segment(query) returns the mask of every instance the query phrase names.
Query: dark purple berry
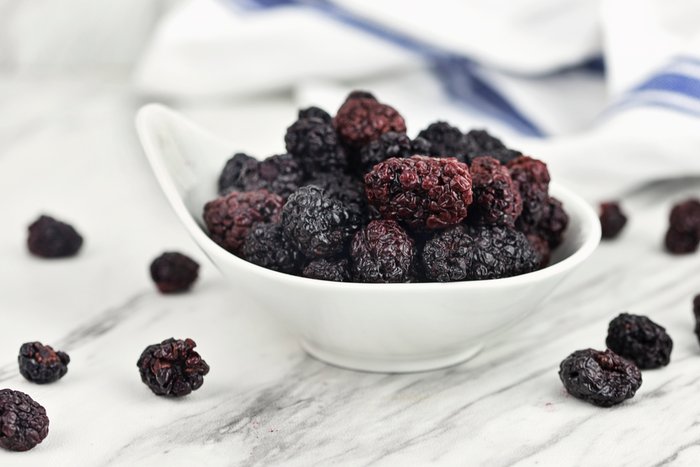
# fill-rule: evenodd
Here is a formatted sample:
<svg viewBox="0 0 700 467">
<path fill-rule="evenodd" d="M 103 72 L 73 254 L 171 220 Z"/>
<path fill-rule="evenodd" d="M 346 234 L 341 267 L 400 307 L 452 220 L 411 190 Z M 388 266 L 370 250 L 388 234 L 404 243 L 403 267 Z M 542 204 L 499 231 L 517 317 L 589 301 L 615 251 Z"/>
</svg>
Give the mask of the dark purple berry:
<svg viewBox="0 0 700 467">
<path fill-rule="evenodd" d="M 477 223 L 496 225 L 514 226 L 516 220 L 522 211 L 522 203 L 519 192 L 511 178 L 508 168 L 502 165 L 495 159 L 485 156 L 475 158 L 470 167 L 471 172 L 474 198 L 470 215 Z"/>
<path fill-rule="evenodd" d="M 467 152 L 467 148 L 463 133 L 457 128 L 444 121 L 439 121 L 429 125 L 428 127 L 418 133 L 418 137 L 423 139 L 430 144 L 429 151 L 429 155 L 435 157 L 455 157 L 463 163 Z"/>
<path fill-rule="evenodd" d="M 224 169 L 220 178 L 220 193 L 227 193 L 232 190 L 239 191 L 253 191 L 261 189 L 265 189 L 284 198 L 300 187 L 304 178 L 303 170 L 294 157 L 289 154 L 281 154 L 268 157 L 264 161 L 251 160 L 242 165 L 238 165 L 239 170 L 238 177 L 234 177 L 234 170 L 232 166 L 236 165 L 235 156 Z M 228 185 L 221 185 L 225 174 L 230 180 Z"/>
<path fill-rule="evenodd" d="M 242 247 L 249 230 L 255 224 L 260 222 L 267 223 L 273 223 L 279 221 L 284 201 L 281 197 L 266 190 L 257 190 L 249 192 L 233 192 L 206 203 L 204 209 L 203 218 L 212 239 L 218 244 L 229 251 L 237 254 Z"/>
<path fill-rule="evenodd" d="M 411 151 L 412 155 L 418 155 L 431 156 L 431 143 L 427 140 L 421 137 L 415 137 L 411 142 Z"/>
<path fill-rule="evenodd" d="M 198 277 L 199 268 L 199 264 L 187 256 L 178 252 L 165 252 L 152 261 L 150 268 L 151 277 L 160 292 L 165 294 L 180 293 L 189 290 Z"/>
<path fill-rule="evenodd" d="M 612 239 L 618 236 L 624 227 L 627 221 L 627 217 L 626 216 L 617 202 L 606 202 L 600 204 L 600 220 L 603 239 Z"/>
<path fill-rule="evenodd" d="M 359 155 L 360 172 L 365 173 L 372 169 L 373 166 L 385 160 L 393 157 L 404 158 L 414 155 L 412 141 L 405 133 L 388 132 L 382 135 L 377 139 L 367 144 L 360 150 Z"/>
<path fill-rule="evenodd" d="M 49 430 L 49 421 L 45 408 L 31 398 L 27 394 L 9 389 L 1 389 L 0 394 L 0 447 L 12 451 L 27 451 L 39 444 L 47 437 Z"/>
<path fill-rule="evenodd" d="M 600 351 L 592 349 L 586 349 L 574 352 L 561 362 L 559 373 L 560 378 L 568 393 L 579 399 L 601 407 L 610 407 L 633 397 L 643 382 L 639 368 L 632 362 L 627 360 L 610 350 Z"/>
<path fill-rule="evenodd" d="M 397 222 L 389 220 L 375 220 L 357 232 L 352 241 L 350 253 L 352 264 L 353 279 L 358 282 L 380 283 L 399 282 L 407 282 L 408 280 L 415 254 L 414 242 Z"/>
<path fill-rule="evenodd" d="M 516 151 L 508 150 L 501 140 L 493 136 L 484 130 L 473 129 L 464 135 L 463 144 L 466 161 L 470 164 L 476 157 L 487 156 L 493 157 L 503 164 L 505 164 L 516 157 L 512 156 L 516 154 L 521 155 Z"/>
<path fill-rule="evenodd" d="M 54 382 L 63 377 L 67 372 L 67 366 L 70 361 L 69 355 L 61 351 L 56 351 L 50 346 L 44 345 L 39 342 L 30 342 L 22 345 L 19 352 L 18 360 L 20 373 L 23 377 L 32 382 L 39 384 L 46 384 Z"/>
<path fill-rule="evenodd" d="M 291 274 L 295 274 L 299 272 L 304 258 L 284 235 L 283 230 L 280 224 L 275 224 L 256 224 L 249 232 L 242 250 L 242 257 L 246 260 L 257 265 L 280 272 Z"/>
<path fill-rule="evenodd" d="M 414 156 L 406 159 L 391 158 L 375 166 L 365 177 L 365 188 L 369 203 L 375 206 L 383 218 L 402 222 L 414 229 L 422 230 L 439 229 L 460 223 L 467 215 L 467 207 L 472 203 L 472 181 L 468 167 L 453 158 L 434 158 L 422 156 Z"/>
<path fill-rule="evenodd" d="M 694 296 L 693 305 L 693 313 L 695 320 L 695 326 L 694 331 L 699 343 L 700 341 L 700 295 Z"/>
<path fill-rule="evenodd" d="M 187 395 L 201 387 L 203 383 L 203 377 L 208 373 L 210 368 L 195 350 L 196 344 L 192 339 L 178 340 L 171 338 L 165 340 L 159 344 L 149 345 L 142 353 L 137 363 L 142 380 L 151 390 L 155 395 L 181 397 Z"/>
<path fill-rule="evenodd" d="M 320 173 L 309 181 L 306 185 L 314 185 L 323 189 L 326 196 L 341 202 L 349 209 L 355 213 L 363 219 L 371 217 L 368 208 L 363 182 L 351 176 L 340 173 Z"/>
<path fill-rule="evenodd" d="M 569 222 L 569 216 L 565 211 L 561 202 L 557 199 L 553 197 L 549 197 L 546 202 L 542 217 L 535 228 L 534 233 L 543 238 L 548 242 L 550 249 L 554 249 L 562 243 L 564 234 Z"/>
<path fill-rule="evenodd" d="M 83 241 L 82 237 L 71 225 L 57 220 L 49 216 L 42 215 L 28 227 L 29 232 L 27 243 L 29 251 L 34 255 L 45 258 L 60 258 L 74 256 L 81 248 Z"/>
<path fill-rule="evenodd" d="M 678 232 L 696 234 L 700 233 L 700 201 L 696 199 L 688 199 L 673 206 L 669 218 L 669 227 Z"/>
<path fill-rule="evenodd" d="M 700 242 L 700 201 L 696 199 L 690 198 L 673 206 L 669 218 L 669 226 L 665 238 L 665 244 L 668 251 L 674 254 L 684 254 L 691 253 L 696 251 Z"/>
<path fill-rule="evenodd" d="M 667 251 L 673 254 L 687 254 L 695 252 L 697 250 L 700 243 L 700 237 L 694 233 L 679 232 L 671 228 L 669 228 L 666 233 L 664 241 Z"/>
<path fill-rule="evenodd" d="M 300 188 L 290 196 L 282 211 L 282 225 L 285 234 L 292 244 L 307 257 L 311 259 L 336 256 L 344 251 L 355 230 L 359 227 L 359 218 L 357 214 L 346 206 L 340 201 L 326 195 L 323 189 L 313 185 Z"/>
<path fill-rule="evenodd" d="M 347 166 L 347 159 L 345 151 L 339 144 L 338 138 L 332 125 L 318 118 L 313 117 L 299 119 L 287 129 L 285 140 L 287 152 L 291 153 L 309 177 L 319 172 L 328 172 L 343 171 Z"/>
<path fill-rule="evenodd" d="M 333 124 L 343 142 L 351 148 L 359 148 L 378 138 L 384 133 L 391 132 L 406 133 L 406 127 L 404 119 L 393 107 L 379 102 L 373 97 L 361 97 L 357 94 L 350 97 L 342 104 L 333 120 Z"/>
<path fill-rule="evenodd" d="M 534 234 L 528 234 L 527 238 L 531 245 L 533 249 L 536 253 L 539 259 L 538 265 L 538 269 L 541 269 L 545 267 L 549 264 L 551 256 L 551 250 L 549 244 L 546 240 L 539 236 Z"/>
<path fill-rule="evenodd" d="M 346 258 L 338 259 L 327 259 L 321 258 L 311 262 L 303 269 L 302 276 L 304 277 L 321 280 L 340 282 L 347 282 L 351 280 L 349 262 Z"/>
<path fill-rule="evenodd" d="M 255 158 L 243 153 L 237 153 L 226 162 L 218 180 L 218 189 L 220 194 L 225 194 L 232 190 L 239 191 L 245 191 L 248 182 L 251 178 L 256 179 L 258 162 Z"/>
<path fill-rule="evenodd" d="M 361 90 L 354 90 L 349 93 L 344 102 L 346 102 L 353 99 L 369 99 L 376 100 L 375 96 L 371 93 L 367 91 Z"/>
<path fill-rule="evenodd" d="M 508 277 L 522 274 L 536 270 L 543 260 L 524 234 L 508 227 L 492 226 L 468 226 L 461 225 L 436 233 L 434 237 L 426 242 L 422 254 L 423 267 L 427 278 L 439 282 L 492 279 Z"/>
<path fill-rule="evenodd" d="M 673 346 L 672 340 L 664 328 L 655 323 L 646 316 L 642 316 L 622 313 L 610 322 L 606 342 L 608 348 L 622 357 L 632 361 L 641 369 L 653 369 L 668 365 L 670 361 L 670 357 Z"/>
<path fill-rule="evenodd" d="M 536 159 L 526 156 L 522 156 L 513 160 L 507 164 L 511 177 L 521 196 L 523 207 L 521 215 L 518 219 L 518 228 L 527 233 L 535 233 L 537 230 L 537 226 L 547 212 L 547 206 L 549 197 L 548 193 L 550 177 L 546 164 Z"/>
<path fill-rule="evenodd" d="M 299 110 L 298 115 L 298 119 L 312 118 L 316 118 L 323 121 L 327 123 L 332 123 L 332 117 L 324 110 L 318 107 L 312 106 L 307 108 Z"/>
</svg>

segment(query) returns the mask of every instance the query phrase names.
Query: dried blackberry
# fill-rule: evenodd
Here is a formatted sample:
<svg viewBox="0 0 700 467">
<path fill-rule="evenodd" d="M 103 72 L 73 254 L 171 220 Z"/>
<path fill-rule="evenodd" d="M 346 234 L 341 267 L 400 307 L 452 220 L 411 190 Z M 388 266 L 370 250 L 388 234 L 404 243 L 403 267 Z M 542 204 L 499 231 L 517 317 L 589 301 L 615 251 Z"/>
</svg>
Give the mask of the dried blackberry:
<svg viewBox="0 0 700 467">
<path fill-rule="evenodd" d="M 333 120 L 333 124 L 343 142 L 351 148 L 359 148 L 378 138 L 383 134 L 391 131 L 401 133 L 406 133 L 406 127 L 404 119 L 393 107 L 379 102 L 373 97 L 362 97 L 358 94 L 350 96 L 341 106 Z"/>
<path fill-rule="evenodd" d="M 328 123 L 332 123 L 332 117 L 324 110 L 318 107 L 312 106 L 307 108 L 299 110 L 298 115 L 298 119 L 312 118 L 316 118 Z"/>
<path fill-rule="evenodd" d="M 141 355 L 137 363 L 142 380 L 151 390 L 155 395 L 181 397 L 187 395 L 201 387 L 203 383 L 203 377 L 208 373 L 210 368 L 195 350 L 196 344 L 192 339 L 178 340 L 171 338 L 157 344 L 148 346 Z"/>
<path fill-rule="evenodd" d="M 665 238 L 665 244 L 668 251 L 675 254 L 686 254 L 696 251 L 700 242 L 700 201 L 692 198 L 674 205 L 671 211 L 669 221 L 669 226 Z"/>
<path fill-rule="evenodd" d="M 694 233 L 689 233 L 679 232 L 671 228 L 666 233 L 664 240 L 665 246 L 668 251 L 673 254 L 687 254 L 695 252 L 697 250 L 700 243 L 700 238 Z"/>
<path fill-rule="evenodd" d="M 39 444 L 47 437 L 49 430 L 49 421 L 45 408 L 31 398 L 27 394 L 9 389 L 1 389 L 0 394 L 0 447 L 12 451 L 27 451 Z"/>
<path fill-rule="evenodd" d="M 694 331 L 700 343 L 700 295 L 694 296 L 693 305 L 693 312 L 695 320 L 695 326 Z"/>
<path fill-rule="evenodd" d="M 612 239 L 617 237 L 626 224 L 627 220 L 626 216 L 617 202 L 606 202 L 600 204 L 600 219 L 602 235 L 602 239 Z"/>
<path fill-rule="evenodd" d="M 469 164 L 474 158 L 486 155 L 492 157 L 497 160 L 502 164 L 505 165 L 511 161 L 523 155 L 520 151 L 507 148 L 491 150 L 484 154 L 480 154 L 476 155 L 468 156 L 467 161 Z"/>
<path fill-rule="evenodd" d="M 415 137 L 411 142 L 411 149 L 412 155 L 418 155 L 431 156 L 431 143 L 424 138 L 420 137 Z"/>
<path fill-rule="evenodd" d="M 468 149 L 462 132 L 457 128 L 444 121 L 438 121 L 431 124 L 426 128 L 418 133 L 418 137 L 422 138 L 430 143 L 430 155 L 436 157 L 455 157 L 464 162 Z"/>
<path fill-rule="evenodd" d="M 502 154 L 502 151 L 507 150 L 506 146 L 502 142 L 501 140 L 491 135 L 485 130 L 473 129 L 464 135 L 463 140 L 463 144 L 466 161 L 469 162 L 478 157 L 487 155 L 493 157 L 497 154 Z M 507 161 L 501 163 L 507 163 Z"/>
<path fill-rule="evenodd" d="M 285 199 L 303 184 L 304 174 L 302 168 L 291 154 L 280 154 L 271 156 L 260 162 L 257 167 L 257 183 L 246 186 L 244 191 L 251 191 L 259 189 L 266 189 L 271 192 L 279 195 Z"/>
<path fill-rule="evenodd" d="M 352 267 L 353 279 L 358 282 L 378 283 L 401 282 L 407 282 L 415 254 L 414 242 L 405 231 L 397 222 L 389 220 L 377 220 L 371 222 L 355 234 L 351 244 L 350 256 L 352 261 Z"/>
<path fill-rule="evenodd" d="M 176 293 L 180 293 L 189 290 L 198 277 L 199 268 L 199 264 L 188 256 L 178 252 L 165 252 L 152 261 L 150 268 L 151 277 L 160 292 L 165 294 Z"/>
<path fill-rule="evenodd" d="M 309 185 L 301 188 L 290 196 L 282 211 L 281 221 L 285 234 L 296 248 L 309 258 L 313 259 L 338 255 L 343 251 L 354 232 L 359 226 L 359 219 L 356 213 L 347 207 L 341 202 L 326 195 L 324 190 L 314 185 Z"/>
<path fill-rule="evenodd" d="M 60 258 L 74 256 L 81 248 L 83 241 L 82 237 L 71 225 L 57 220 L 49 216 L 42 215 L 29 226 L 27 243 L 29 251 L 34 255 L 45 258 Z"/>
<path fill-rule="evenodd" d="M 258 161 L 254 158 L 243 153 L 237 153 L 226 162 L 218 180 L 218 189 L 220 194 L 225 194 L 232 190 L 241 191 L 245 191 L 249 179 L 257 179 L 257 173 Z"/>
<path fill-rule="evenodd" d="M 572 396 L 601 407 L 610 407 L 620 403 L 627 399 L 632 398 L 642 383 L 642 377 L 638 367 L 632 362 L 627 360 L 610 350 L 600 351 L 592 349 L 586 349 L 574 352 L 561 362 L 559 373 L 560 378 L 565 388 Z"/>
<path fill-rule="evenodd" d="M 632 361 L 641 369 L 653 369 L 668 365 L 670 361 L 670 357 L 673 346 L 672 340 L 664 328 L 655 323 L 646 316 L 642 316 L 622 313 L 610 322 L 606 342 L 607 347 L 620 356 Z"/>
<path fill-rule="evenodd" d="M 317 186 L 323 189 L 326 196 L 340 201 L 349 209 L 358 215 L 361 219 L 367 219 L 371 217 L 369 212 L 363 183 L 359 180 L 351 176 L 340 173 L 319 173 L 306 184 Z"/>
<path fill-rule="evenodd" d="M 547 241 L 541 237 L 533 234 L 528 234 L 527 238 L 531 245 L 533 249 L 537 254 L 539 259 L 538 265 L 538 269 L 541 269 L 545 267 L 549 264 L 551 257 L 551 250 L 549 245 Z"/>
<path fill-rule="evenodd" d="M 54 382 L 63 377 L 67 372 L 67 366 L 70 361 L 69 355 L 61 351 L 56 351 L 50 346 L 44 345 L 39 342 L 24 343 L 20 348 L 18 359 L 20 373 L 23 377 L 32 382 L 39 384 L 46 384 Z"/>
<path fill-rule="evenodd" d="M 518 227 L 526 233 L 536 232 L 536 227 L 546 213 L 547 206 L 547 202 L 549 198 L 548 192 L 550 177 L 546 164 L 536 159 L 526 156 L 522 156 L 511 161 L 507 165 L 514 183 L 520 193 L 523 205 L 521 216 L 518 219 Z"/>
<path fill-rule="evenodd" d="M 224 248 L 234 253 L 238 253 L 242 247 L 249 230 L 255 223 L 262 222 L 274 223 L 278 221 L 284 202 L 281 197 L 266 190 L 258 190 L 247 192 L 231 192 L 205 204 L 203 218 L 212 239 Z"/>
<path fill-rule="evenodd" d="M 404 158 L 414 155 L 412 141 L 405 133 L 389 132 L 382 135 L 377 139 L 362 147 L 359 153 L 360 172 L 364 174 L 370 170 L 375 165 L 389 158 L 395 157 Z"/>
<path fill-rule="evenodd" d="M 549 197 L 546 202 L 542 218 L 536 226 L 534 230 L 535 234 L 543 238 L 548 242 L 550 249 L 558 247 L 562 242 L 564 233 L 569 224 L 569 216 L 565 211 L 561 202 L 557 199 L 553 197 Z"/>
<path fill-rule="evenodd" d="M 700 234 L 700 201 L 696 199 L 691 198 L 677 204 L 672 207 L 669 218 L 669 224 L 670 228 L 678 232 L 696 234 L 696 235 Z"/>
<path fill-rule="evenodd" d="M 359 90 L 354 90 L 350 92 L 346 98 L 345 102 L 352 99 L 369 99 L 376 100 L 376 97 L 371 93 L 367 91 Z"/>
<path fill-rule="evenodd" d="M 302 276 L 304 277 L 321 280 L 340 282 L 345 282 L 350 281 L 350 269 L 349 262 L 346 258 L 338 259 L 327 259 L 321 258 L 311 262 L 303 269 Z"/>
<path fill-rule="evenodd" d="M 332 125 L 318 118 L 312 117 L 299 119 L 287 129 L 285 140 L 287 151 L 294 156 L 308 176 L 321 172 L 343 171 L 347 166 L 347 159 L 345 151 L 339 144 L 338 137 Z"/>
<path fill-rule="evenodd" d="M 242 257 L 246 260 L 260 266 L 277 271 L 290 274 L 295 274 L 299 272 L 304 258 L 284 235 L 281 225 L 277 223 L 275 224 L 256 224 L 249 232 L 242 250 Z"/>
<path fill-rule="evenodd" d="M 445 228 L 460 223 L 467 215 L 467 207 L 472 203 L 472 181 L 468 167 L 453 158 L 434 158 L 422 156 L 414 156 L 406 159 L 391 158 L 375 166 L 365 177 L 365 188 L 368 201 L 377 208 L 383 218 L 403 222 L 412 228 L 420 230 Z"/>
<path fill-rule="evenodd" d="M 508 168 L 502 165 L 494 158 L 483 156 L 474 159 L 470 167 L 472 178 L 473 193 L 474 199 L 470 216 L 474 218 L 476 222 L 491 225 L 497 225 L 514 226 L 516 220 L 522 211 L 522 203 L 519 192 L 511 178 Z"/>
<path fill-rule="evenodd" d="M 437 233 L 434 237 L 426 242 L 422 254 L 422 259 L 426 277 L 431 280 L 443 282 L 469 280 L 482 280 L 508 277 L 522 274 L 536 270 L 542 260 L 524 234 L 508 227 L 492 226 L 468 226 L 460 225 Z"/>
</svg>

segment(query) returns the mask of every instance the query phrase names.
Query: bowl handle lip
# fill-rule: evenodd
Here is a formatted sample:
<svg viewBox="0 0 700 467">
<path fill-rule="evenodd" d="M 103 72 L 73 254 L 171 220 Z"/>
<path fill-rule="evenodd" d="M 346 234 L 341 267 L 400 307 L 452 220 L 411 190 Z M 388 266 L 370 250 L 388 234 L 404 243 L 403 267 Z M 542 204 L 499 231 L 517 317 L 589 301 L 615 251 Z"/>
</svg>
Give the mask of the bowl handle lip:
<svg viewBox="0 0 700 467">
<path fill-rule="evenodd" d="M 200 248 L 213 260 L 225 251 L 211 239 L 198 224 L 185 205 L 164 163 L 162 155 L 154 138 L 157 133 L 156 125 L 166 119 L 176 122 L 194 132 L 223 144 L 227 144 L 224 140 L 213 135 L 177 112 L 162 104 L 152 103 L 144 105 L 137 113 L 136 120 L 137 132 L 145 153 L 156 178 L 172 208 Z M 372 284 L 372 290 L 378 292 L 382 289 L 408 287 L 424 290 L 449 286 L 465 288 L 492 288 L 544 279 L 571 270 L 590 256 L 600 243 L 601 229 L 598 217 L 591 205 L 578 195 L 553 181 L 550 187 L 553 195 L 561 198 L 565 205 L 573 206 L 588 230 L 585 240 L 574 253 L 558 263 L 528 274 L 506 278 L 480 281 L 470 281 L 455 283 Z M 340 283 L 316 280 L 283 274 L 286 280 L 306 285 L 312 284 L 317 288 L 336 289 L 340 287 L 349 290 L 368 291 L 367 284 L 357 283 Z M 235 261 L 239 261 L 242 267 L 250 273 L 265 277 L 276 276 L 282 273 L 265 269 L 247 262 L 226 252 Z"/>
<path fill-rule="evenodd" d="M 186 125 L 190 130 L 212 139 L 222 140 L 209 133 L 191 121 L 164 105 L 157 103 L 149 103 L 140 108 L 137 112 L 135 122 L 137 133 L 147 159 L 154 175 L 169 204 L 190 235 L 202 250 L 209 255 L 211 248 L 221 248 L 208 237 L 187 208 L 164 161 L 164 157 L 157 141 L 158 127 L 165 120 L 175 121 L 179 125 Z"/>
</svg>

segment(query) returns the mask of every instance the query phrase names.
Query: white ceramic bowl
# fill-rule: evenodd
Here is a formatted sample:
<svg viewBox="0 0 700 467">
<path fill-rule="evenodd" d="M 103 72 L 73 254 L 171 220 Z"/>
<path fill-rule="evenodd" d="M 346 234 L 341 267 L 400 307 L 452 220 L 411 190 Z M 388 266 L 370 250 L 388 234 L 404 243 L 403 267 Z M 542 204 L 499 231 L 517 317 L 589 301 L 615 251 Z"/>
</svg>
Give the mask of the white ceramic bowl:
<svg viewBox="0 0 700 467">
<path fill-rule="evenodd" d="M 596 214 L 587 203 L 571 192 L 553 183 L 551 193 L 561 200 L 570 217 L 570 223 L 563 244 L 553 253 L 553 264 L 544 269 L 516 277 L 482 281 L 445 283 L 391 284 L 339 283 L 315 280 L 283 274 L 251 264 L 229 253 L 210 240 L 202 225 L 201 216 L 204 204 L 215 197 L 218 174 L 236 146 L 205 131 L 166 107 L 153 104 L 141 108 L 136 119 L 140 139 L 157 180 L 179 218 L 196 242 L 237 291 L 249 295 L 289 325 L 299 337 L 301 345 L 307 352 L 324 361 L 347 368 L 384 372 L 408 372 L 434 369 L 459 363 L 473 356 L 485 345 L 492 334 L 521 320 L 538 306 L 567 275 L 590 255 L 599 243 L 600 227 Z"/>
</svg>

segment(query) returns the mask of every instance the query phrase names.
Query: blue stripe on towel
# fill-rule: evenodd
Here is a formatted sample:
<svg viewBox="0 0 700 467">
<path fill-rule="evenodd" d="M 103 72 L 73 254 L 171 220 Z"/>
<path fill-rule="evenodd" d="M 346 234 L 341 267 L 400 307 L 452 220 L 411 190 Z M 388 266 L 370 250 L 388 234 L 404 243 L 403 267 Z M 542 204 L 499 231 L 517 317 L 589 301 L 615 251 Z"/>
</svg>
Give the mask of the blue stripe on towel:
<svg viewBox="0 0 700 467">
<path fill-rule="evenodd" d="M 448 94 L 460 102 L 474 106 L 494 117 L 503 121 L 524 134 L 532 136 L 543 136 L 542 131 L 512 104 L 495 88 L 479 76 L 477 64 L 469 59 L 415 38 L 398 31 L 390 29 L 383 25 L 363 18 L 327 0 L 229 0 L 242 7 L 255 10 L 286 6 L 301 6 L 312 7 L 334 19 L 368 33 L 419 55 L 434 65 L 434 69 Z"/>
<path fill-rule="evenodd" d="M 653 106 L 700 116 L 700 60 L 693 57 L 681 56 L 676 58 L 655 74 L 633 88 L 608 110 L 612 111 L 643 106 Z"/>
</svg>

